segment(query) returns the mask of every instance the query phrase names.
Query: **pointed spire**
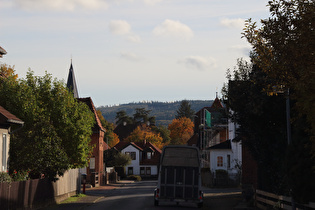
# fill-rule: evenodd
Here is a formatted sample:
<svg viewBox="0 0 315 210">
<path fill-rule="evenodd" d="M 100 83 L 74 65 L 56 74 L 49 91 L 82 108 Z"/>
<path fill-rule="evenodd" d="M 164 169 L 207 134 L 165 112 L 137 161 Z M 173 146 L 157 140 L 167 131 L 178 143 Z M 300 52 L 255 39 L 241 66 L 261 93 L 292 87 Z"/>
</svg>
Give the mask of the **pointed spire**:
<svg viewBox="0 0 315 210">
<path fill-rule="evenodd" d="M 71 59 L 71 63 L 70 67 L 69 72 L 67 83 L 67 86 L 69 90 L 73 92 L 74 98 L 79 98 L 78 93 L 75 77 L 72 64 L 72 57 Z"/>
</svg>

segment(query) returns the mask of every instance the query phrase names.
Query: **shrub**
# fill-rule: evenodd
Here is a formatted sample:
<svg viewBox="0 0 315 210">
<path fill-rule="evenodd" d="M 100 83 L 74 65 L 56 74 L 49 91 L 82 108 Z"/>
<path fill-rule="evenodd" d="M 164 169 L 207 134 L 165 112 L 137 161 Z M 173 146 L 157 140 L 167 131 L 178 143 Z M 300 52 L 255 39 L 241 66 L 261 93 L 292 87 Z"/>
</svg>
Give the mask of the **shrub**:
<svg viewBox="0 0 315 210">
<path fill-rule="evenodd" d="M 15 181 L 24 181 L 28 179 L 29 179 L 29 172 L 25 171 L 17 171 L 15 169 L 11 175 L 12 180 Z"/>
<path fill-rule="evenodd" d="M 5 172 L 0 172 L 0 183 L 5 183 L 3 182 L 10 183 L 12 182 L 12 180 L 9 174 Z"/>
<path fill-rule="evenodd" d="M 126 178 L 129 180 L 140 181 L 142 180 L 140 176 L 136 175 L 130 175 Z"/>
</svg>

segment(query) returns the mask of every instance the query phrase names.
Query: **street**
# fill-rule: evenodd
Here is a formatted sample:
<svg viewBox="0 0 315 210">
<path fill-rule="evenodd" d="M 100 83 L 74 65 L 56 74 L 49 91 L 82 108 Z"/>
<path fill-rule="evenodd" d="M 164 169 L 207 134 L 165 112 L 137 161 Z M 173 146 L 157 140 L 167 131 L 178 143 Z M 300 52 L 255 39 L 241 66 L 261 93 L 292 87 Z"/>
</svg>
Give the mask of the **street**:
<svg viewBox="0 0 315 210">
<path fill-rule="evenodd" d="M 96 210 L 112 209 L 116 210 L 151 209 L 175 210 L 178 209 L 197 209 L 197 205 L 193 204 L 181 203 L 177 206 L 176 203 L 162 203 L 158 206 L 154 206 L 153 192 L 156 186 L 156 181 L 139 181 L 141 182 L 127 183 L 122 185 L 114 189 L 108 190 L 94 188 L 86 192 L 88 198 L 93 198 L 93 202 L 88 203 L 83 201 L 69 204 L 60 204 L 51 209 L 73 209 Z M 236 205 L 240 203 L 242 199 L 241 194 L 239 189 L 219 189 L 203 188 L 204 194 L 204 204 L 201 209 L 229 210 L 234 208 Z"/>
</svg>

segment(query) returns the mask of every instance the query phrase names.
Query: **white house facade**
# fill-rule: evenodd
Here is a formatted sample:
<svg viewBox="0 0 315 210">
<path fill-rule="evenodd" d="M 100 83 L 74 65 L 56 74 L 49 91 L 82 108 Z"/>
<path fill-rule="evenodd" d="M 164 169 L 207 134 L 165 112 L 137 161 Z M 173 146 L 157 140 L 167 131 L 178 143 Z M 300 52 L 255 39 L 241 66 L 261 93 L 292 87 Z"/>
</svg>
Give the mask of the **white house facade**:
<svg viewBox="0 0 315 210">
<path fill-rule="evenodd" d="M 154 145 L 149 142 L 139 143 L 141 142 L 119 142 L 115 147 L 117 150 L 124 154 L 128 154 L 131 158 L 131 162 L 129 165 L 125 166 L 125 169 L 126 175 L 138 175 L 142 177 L 158 176 L 158 169 L 159 161 L 161 153 L 161 150 Z"/>
</svg>

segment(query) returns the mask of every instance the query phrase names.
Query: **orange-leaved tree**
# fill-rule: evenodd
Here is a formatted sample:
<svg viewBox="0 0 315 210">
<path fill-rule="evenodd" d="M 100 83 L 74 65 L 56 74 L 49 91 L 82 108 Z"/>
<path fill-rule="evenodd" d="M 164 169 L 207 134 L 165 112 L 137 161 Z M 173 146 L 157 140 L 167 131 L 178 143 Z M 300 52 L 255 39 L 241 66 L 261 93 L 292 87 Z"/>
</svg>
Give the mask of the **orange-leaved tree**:
<svg viewBox="0 0 315 210">
<path fill-rule="evenodd" d="M 186 143 L 190 138 L 193 134 L 194 130 L 194 124 L 189 118 L 185 117 L 182 117 L 178 119 L 174 119 L 171 124 L 169 124 L 168 128 L 170 131 L 171 144 L 176 145 L 186 144 Z"/>
<path fill-rule="evenodd" d="M 160 135 L 159 133 L 156 133 L 152 131 L 150 127 L 144 126 L 138 126 L 126 139 L 126 141 L 131 142 L 142 142 L 146 141 L 151 143 L 161 149 L 164 145 L 163 143 L 163 139 Z"/>
</svg>

